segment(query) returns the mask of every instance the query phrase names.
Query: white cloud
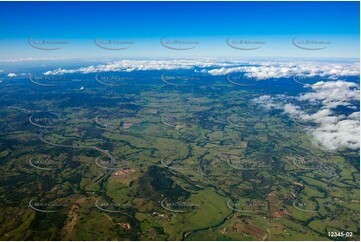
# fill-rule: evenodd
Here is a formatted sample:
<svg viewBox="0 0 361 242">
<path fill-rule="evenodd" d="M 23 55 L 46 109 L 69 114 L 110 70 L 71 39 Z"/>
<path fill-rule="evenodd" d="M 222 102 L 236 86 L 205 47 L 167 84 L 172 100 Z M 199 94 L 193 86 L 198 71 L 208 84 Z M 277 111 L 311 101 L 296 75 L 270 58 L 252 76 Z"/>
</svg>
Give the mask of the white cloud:
<svg viewBox="0 0 361 242">
<path fill-rule="evenodd" d="M 200 72 L 207 73 L 213 75 L 224 75 L 235 72 L 241 72 L 245 70 L 244 67 L 233 67 L 227 68 L 223 67 L 218 69 L 205 70 L 205 69 Z"/>
<path fill-rule="evenodd" d="M 224 66 L 231 66 L 236 64 L 234 63 L 241 63 L 238 61 L 227 63 L 221 60 L 215 59 L 171 59 L 169 60 L 128 60 L 116 61 L 105 64 L 95 65 L 88 66 L 75 69 L 65 69 L 59 68 L 55 70 L 45 72 L 44 75 L 56 75 L 78 73 L 84 73 L 82 74 L 101 72 L 107 72 L 120 71 L 127 72 L 138 71 L 161 70 L 192 69 L 196 67 L 203 68 L 209 68 L 215 66 L 219 67 Z"/>
<path fill-rule="evenodd" d="M 331 63 L 309 62 L 286 62 L 282 63 L 278 62 L 256 62 L 251 66 L 225 67 L 216 69 L 206 70 L 201 70 L 212 75 L 226 75 L 232 73 L 240 72 L 244 73 L 246 77 L 255 79 L 259 80 L 263 80 L 273 78 L 289 78 L 294 76 L 312 78 L 316 78 L 320 79 L 322 78 L 335 79 L 341 76 L 360 76 L 359 63 Z"/>
<path fill-rule="evenodd" d="M 271 78 L 288 78 L 292 77 L 305 78 L 314 78 L 319 80 L 324 79 L 336 79 L 342 76 L 359 76 L 360 72 L 358 63 L 336 63 L 304 62 L 276 62 L 270 61 L 252 62 L 233 59 L 229 60 L 225 60 L 212 58 L 206 59 L 178 59 L 156 60 L 126 60 L 116 61 L 98 65 L 94 65 L 73 69 L 66 69 L 60 68 L 48 71 L 43 74 L 48 75 L 57 75 L 79 73 L 88 74 L 86 73 L 107 72 L 118 71 L 129 72 L 136 71 L 159 70 L 193 69 L 197 72 L 213 75 L 226 75 L 232 73 L 244 73 L 245 77 L 251 78 L 257 80 L 263 80 Z"/>
<path fill-rule="evenodd" d="M 312 88 L 315 92 L 310 92 L 300 96 L 299 100 L 303 101 L 318 102 L 322 102 L 322 105 L 326 108 L 335 108 L 339 106 L 350 106 L 349 100 L 350 101 L 360 100 L 360 95 L 358 87 L 358 84 L 351 82 L 339 81 L 329 82 L 325 82 L 321 81 L 316 83 L 312 85 L 305 85 Z"/>
<path fill-rule="evenodd" d="M 272 109 L 280 109 L 281 107 L 281 105 L 279 103 L 275 102 L 275 98 L 272 97 L 268 95 L 263 95 L 257 98 L 255 98 L 251 101 L 260 105 L 264 108 L 268 110 Z"/>
<path fill-rule="evenodd" d="M 360 134 L 360 120 L 347 119 L 343 120 L 337 120 L 335 117 L 336 122 L 330 123 L 324 123 L 318 128 L 313 130 L 312 134 L 315 138 L 317 142 L 321 144 L 331 150 L 334 150 L 339 148 L 344 147 L 352 149 L 359 149 L 360 145 L 360 140 L 359 142 Z"/>
<path fill-rule="evenodd" d="M 284 113 L 285 113 L 292 117 L 304 115 L 305 114 L 301 109 L 299 106 L 291 104 L 285 104 L 283 108 L 284 109 Z"/>
<path fill-rule="evenodd" d="M 352 102 L 358 102 L 360 98 L 360 94 L 359 85 L 351 82 L 341 81 L 333 81 L 331 82 L 319 82 L 309 86 L 313 90 L 299 96 L 295 99 L 304 102 L 308 105 L 318 105 L 319 111 L 312 113 L 308 113 L 299 106 L 291 103 L 285 103 L 284 100 L 292 100 L 292 98 L 286 98 L 278 96 L 263 96 L 253 99 L 254 102 L 267 109 L 276 109 L 281 110 L 292 119 L 296 118 L 301 121 L 315 124 L 315 126 L 311 126 L 306 129 L 314 138 L 315 142 L 322 145 L 329 150 L 335 150 L 341 148 L 360 149 L 360 111 L 354 112 L 347 116 L 343 114 L 337 114 L 332 109 L 341 106 L 349 108 Z"/>
<path fill-rule="evenodd" d="M 14 58 L 4 59 L 0 59 L 0 62 L 9 63 L 23 62 L 40 61 L 57 60 L 62 60 L 66 58 L 39 58 L 29 57 L 27 58 Z"/>
<path fill-rule="evenodd" d="M 18 75 L 15 73 L 10 73 L 6 76 L 11 77 L 16 77 Z"/>
</svg>

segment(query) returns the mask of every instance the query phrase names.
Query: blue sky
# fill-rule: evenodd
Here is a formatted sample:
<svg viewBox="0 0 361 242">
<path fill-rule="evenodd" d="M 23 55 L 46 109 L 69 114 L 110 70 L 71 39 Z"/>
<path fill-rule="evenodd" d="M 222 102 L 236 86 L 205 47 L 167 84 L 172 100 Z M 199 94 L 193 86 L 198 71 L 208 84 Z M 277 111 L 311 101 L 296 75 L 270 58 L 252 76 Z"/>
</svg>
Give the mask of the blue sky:
<svg viewBox="0 0 361 242">
<path fill-rule="evenodd" d="M 51 58 L 74 57 L 80 58 L 113 57 L 125 58 L 130 57 L 163 57 L 167 56 L 208 57 L 317 57 L 359 57 L 359 34 L 360 24 L 359 2 L 0 2 L 0 50 L 2 59 L 27 57 L 44 58 Z M 97 47 L 94 43 L 96 37 L 104 39 L 118 39 L 135 41 L 133 45 L 126 50 L 114 51 L 105 50 Z M 164 48 L 159 41 L 162 36 L 171 39 L 199 41 L 198 45 L 193 49 L 185 51 L 177 51 Z M 67 44 L 62 49 L 50 51 L 35 49 L 28 44 L 29 37 L 40 40 L 47 39 L 67 40 Z M 237 50 L 226 45 L 225 41 L 230 35 L 234 39 L 254 40 L 266 42 L 259 49 L 252 51 Z M 331 42 L 325 49 L 318 51 L 307 51 L 295 47 L 291 41 L 295 36 L 299 39 L 321 40 Z"/>
</svg>

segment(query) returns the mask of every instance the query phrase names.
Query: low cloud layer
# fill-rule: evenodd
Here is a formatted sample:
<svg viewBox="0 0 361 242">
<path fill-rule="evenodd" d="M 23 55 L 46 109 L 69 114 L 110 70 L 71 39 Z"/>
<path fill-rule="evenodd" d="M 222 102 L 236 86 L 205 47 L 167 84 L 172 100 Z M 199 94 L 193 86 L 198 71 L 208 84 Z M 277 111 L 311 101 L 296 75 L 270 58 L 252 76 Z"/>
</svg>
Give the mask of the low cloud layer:
<svg viewBox="0 0 361 242">
<path fill-rule="evenodd" d="M 120 71 L 124 72 L 141 71 L 162 70 L 195 69 L 195 72 L 212 75 L 226 75 L 232 73 L 241 73 L 247 78 L 258 80 L 263 80 L 273 78 L 289 78 L 293 77 L 310 79 L 314 79 L 313 83 L 325 79 L 336 80 L 343 77 L 356 76 L 360 76 L 359 66 L 359 62 L 342 62 L 338 63 L 318 62 L 283 62 L 267 61 L 253 62 L 241 60 L 226 60 L 210 58 L 211 59 L 178 59 L 156 60 L 125 60 L 110 62 L 105 64 L 93 65 L 72 69 L 59 68 L 54 70 L 45 71 L 44 75 L 58 75 L 80 73 L 84 74 L 102 72 L 115 72 Z"/>
<path fill-rule="evenodd" d="M 43 61 L 53 61 L 64 60 L 68 58 L 44 58 L 46 57 L 41 58 L 29 57 L 27 58 L 16 58 L 0 59 L 0 63 L 9 63 L 26 62 Z"/>
<path fill-rule="evenodd" d="M 116 61 L 105 64 L 95 65 L 88 66 L 75 69 L 64 69 L 60 68 L 55 70 L 45 72 L 44 75 L 59 75 L 63 74 L 84 73 L 82 74 L 101 72 L 114 72 L 119 71 L 126 72 L 139 71 L 162 70 L 192 69 L 196 67 L 203 68 L 208 68 L 214 66 L 220 67 L 223 66 L 231 66 L 237 63 L 241 63 L 241 61 L 236 61 L 231 63 L 227 63 L 223 61 L 214 59 L 173 59 L 169 60 L 128 60 Z"/>
<path fill-rule="evenodd" d="M 246 77 L 258 80 L 263 80 L 273 78 L 289 78 L 295 76 L 305 77 L 310 78 L 315 78 L 326 77 L 330 79 L 335 79 L 341 76 L 358 76 L 360 72 L 359 71 L 359 63 L 342 63 L 298 62 L 289 63 L 267 62 L 263 62 L 259 63 L 254 63 L 250 66 L 228 67 L 224 67 L 216 69 L 206 70 L 202 71 L 214 75 L 227 75 L 227 74 L 240 72 L 245 73 Z"/>
<path fill-rule="evenodd" d="M 312 134 L 315 142 L 330 150 L 334 150 L 342 148 L 354 149 L 355 150 L 360 148 L 360 111 L 353 112 L 347 116 L 343 114 L 337 114 L 334 108 L 341 107 L 352 109 L 356 109 L 355 103 L 360 101 L 360 94 L 359 85 L 355 83 L 343 81 L 333 81 L 329 82 L 318 82 L 312 85 L 308 85 L 312 90 L 296 97 L 273 96 L 265 95 L 251 100 L 268 110 L 275 109 L 282 110 L 284 114 L 288 115 L 292 119 L 296 120 L 302 123 L 314 123 L 305 129 Z M 291 104 L 292 100 L 304 102 L 308 105 L 319 107 L 318 111 L 313 113 L 309 113 L 301 108 L 299 105 Z"/>
</svg>

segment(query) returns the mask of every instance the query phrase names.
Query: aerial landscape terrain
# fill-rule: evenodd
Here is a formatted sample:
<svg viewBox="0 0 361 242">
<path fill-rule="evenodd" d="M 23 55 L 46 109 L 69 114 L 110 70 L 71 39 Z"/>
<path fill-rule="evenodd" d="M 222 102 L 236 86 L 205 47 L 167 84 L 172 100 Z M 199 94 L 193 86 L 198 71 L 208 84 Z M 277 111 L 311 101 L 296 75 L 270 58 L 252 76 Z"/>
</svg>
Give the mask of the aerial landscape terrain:
<svg viewBox="0 0 361 242">
<path fill-rule="evenodd" d="M 352 69 L 357 70 L 357 65 L 347 63 L 339 67 L 342 73 L 349 67 L 349 81 L 320 81 L 316 78 L 285 77 L 256 80 L 243 74 L 211 75 L 213 69 L 200 66 L 187 69 L 198 61 L 188 60 L 148 61 L 147 66 L 171 65 L 182 62 L 186 69 L 124 72 L 120 71 L 100 72 L 85 74 L 78 73 L 58 75 L 37 73 L 1 82 L 1 197 L 1 239 L 28 240 L 59 239 L 74 240 L 118 239 L 151 240 L 266 240 L 292 240 L 302 237 L 311 240 L 328 238 L 328 232 L 348 231 L 348 237 L 356 240 L 359 232 L 359 154 L 357 148 L 358 137 L 353 134 L 359 125 L 358 87 Z M 139 66 L 140 61 L 117 61 L 117 69 Z M 339 87 L 333 97 L 324 98 L 323 93 L 329 89 L 328 85 Z M 326 75 L 335 65 L 323 64 L 322 76 Z M 276 68 L 297 66 L 297 63 L 272 64 Z M 227 66 L 250 67 L 241 63 L 228 62 Z M 305 69 L 316 64 L 300 64 Z M 268 63 L 257 68 L 270 68 Z M 333 140 L 327 141 L 328 135 L 334 135 Z M 98 65 L 95 69 L 101 69 L 108 65 Z"/>
<path fill-rule="evenodd" d="M 337 38 L 322 37 L 323 41 L 310 41 L 306 34 L 281 37 L 279 44 L 262 36 L 238 37 L 230 31 L 211 40 L 220 44 L 220 52 L 235 54 L 207 57 L 201 46 L 208 40 L 192 36 L 178 37 L 173 33 L 156 38 L 154 45 L 145 44 L 139 57 L 130 55 L 140 41 L 124 37 L 97 37 L 77 44 L 75 38 L 61 38 L 49 30 L 47 38 L 39 33 L 45 29 L 43 24 L 56 23 L 57 11 L 66 13 L 67 4 L 53 5 L 47 2 L 49 11 L 43 16 L 55 16 L 46 23 L 31 19 L 33 33 L 13 30 L 8 32 L 14 40 L 1 35 L 0 50 L 4 55 L 0 60 L 0 238 L 4 241 L 74 241 L 103 240 L 178 241 L 182 240 L 201 241 L 233 240 L 238 241 L 291 241 L 360 240 L 360 56 L 348 56 L 359 48 L 359 31 L 355 42 L 348 44 Z M 137 27 L 140 10 L 147 17 L 147 4 L 142 11 L 127 2 L 129 23 Z M 115 13 L 100 3 L 89 4 L 89 12 L 105 17 Z M 31 6 L 38 15 L 42 9 L 24 4 L 16 10 L 23 19 L 30 14 L 26 6 Z M 298 57 L 268 57 L 280 45 L 282 53 L 295 53 Z M 191 11 L 186 3 L 179 3 L 180 14 L 199 10 L 205 6 L 199 3 Z M 79 25 L 81 14 L 73 19 L 60 21 L 62 25 Z M 348 20 L 335 27 L 343 35 Z M 336 12 L 346 6 L 338 3 L 328 10 Z M 314 9 L 306 7 L 311 17 L 316 15 L 318 4 Z M 231 21 L 238 17 L 220 12 Z M 164 16 L 169 17 L 176 12 L 172 11 L 164 11 Z M 239 11 L 227 2 L 229 11 Z M 0 11 L 0 21 L 9 15 Z M 15 9 L 15 5 L 4 5 L 4 9 Z M 160 55 L 154 58 L 152 51 L 159 51 Z M 225 23 L 217 31 L 223 30 L 228 28 Z M 349 31 L 360 25 L 354 22 Z M 73 52 L 80 56 L 67 58 Z M 159 11 L 167 6 L 159 3 Z M 150 17 L 150 24 L 159 23 Z M 73 34 L 84 31 L 78 27 Z M 133 33 L 147 32 L 145 28 Z M 327 31 L 326 27 L 314 31 Z M 214 9 L 204 9 L 213 13 Z"/>
</svg>

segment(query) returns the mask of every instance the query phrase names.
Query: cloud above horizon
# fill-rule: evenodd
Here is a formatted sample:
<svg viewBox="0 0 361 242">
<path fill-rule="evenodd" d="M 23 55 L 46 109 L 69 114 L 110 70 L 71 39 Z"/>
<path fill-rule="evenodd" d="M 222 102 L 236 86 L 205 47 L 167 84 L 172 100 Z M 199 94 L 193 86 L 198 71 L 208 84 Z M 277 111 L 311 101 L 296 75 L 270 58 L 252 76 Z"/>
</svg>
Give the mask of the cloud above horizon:
<svg viewBox="0 0 361 242">
<path fill-rule="evenodd" d="M 45 75 L 58 75 L 80 73 L 84 74 L 102 72 L 128 72 L 137 71 L 170 70 L 177 70 L 181 69 L 190 70 L 194 69 L 194 72 L 212 75 L 214 76 L 225 75 L 232 73 L 241 73 L 247 78 L 255 79 L 259 81 L 272 78 L 288 78 L 293 77 L 308 78 L 318 80 L 325 79 L 336 80 L 341 77 L 360 76 L 359 62 L 308 62 L 300 61 L 296 62 L 278 61 L 265 61 L 253 62 L 234 59 L 226 60 L 211 58 L 208 59 L 178 59 L 156 60 L 125 60 L 109 62 L 105 64 L 93 65 L 72 69 L 60 68 L 44 72 Z"/>
<path fill-rule="evenodd" d="M 75 69 L 67 69 L 59 68 L 55 70 L 44 72 L 45 75 L 57 75 L 79 73 L 86 74 L 90 73 L 105 72 L 113 72 L 120 71 L 125 72 L 140 71 L 163 70 L 192 69 L 196 67 L 203 68 L 209 68 L 215 66 L 219 67 L 230 66 L 234 66 L 235 64 L 246 63 L 243 61 L 234 61 L 231 63 L 225 62 L 221 60 L 215 59 L 171 59 L 169 60 L 125 60 L 110 62 L 106 64 L 92 65 Z"/>
<path fill-rule="evenodd" d="M 259 63 L 249 63 L 252 64 L 247 66 L 229 67 L 224 67 L 216 69 L 206 70 L 201 71 L 212 75 L 226 75 L 232 73 L 245 73 L 245 77 L 250 78 L 257 80 L 263 80 L 273 78 L 289 78 L 294 76 L 298 76 L 310 78 L 319 77 L 326 77 L 330 79 L 336 79 L 341 76 L 356 76 L 360 75 L 359 64 L 358 62 L 352 63 L 331 63 L 309 62 L 281 62 L 283 63 L 275 62 L 263 62 Z"/>
</svg>

